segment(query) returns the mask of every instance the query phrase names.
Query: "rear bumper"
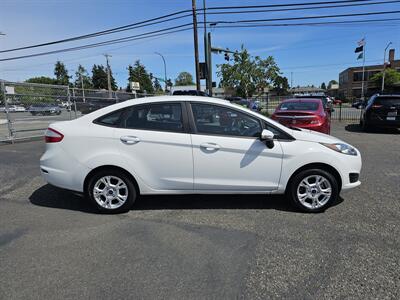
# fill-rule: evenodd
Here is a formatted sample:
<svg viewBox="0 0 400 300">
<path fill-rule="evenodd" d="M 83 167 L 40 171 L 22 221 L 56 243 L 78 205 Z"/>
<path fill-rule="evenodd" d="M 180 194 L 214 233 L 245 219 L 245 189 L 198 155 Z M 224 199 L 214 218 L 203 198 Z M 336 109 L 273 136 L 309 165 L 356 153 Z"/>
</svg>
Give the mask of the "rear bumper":
<svg viewBox="0 0 400 300">
<path fill-rule="evenodd" d="M 40 167 L 42 176 L 47 183 L 62 188 L 79 192 L 83 192 L 83 184 L 86 176 L 90 171 L 91 169 L 81 164 L 70 155 L 65 152 L 60 145 L 61 144 L 46 144 L 46 151 L 40 159 Z"/>
</svg>

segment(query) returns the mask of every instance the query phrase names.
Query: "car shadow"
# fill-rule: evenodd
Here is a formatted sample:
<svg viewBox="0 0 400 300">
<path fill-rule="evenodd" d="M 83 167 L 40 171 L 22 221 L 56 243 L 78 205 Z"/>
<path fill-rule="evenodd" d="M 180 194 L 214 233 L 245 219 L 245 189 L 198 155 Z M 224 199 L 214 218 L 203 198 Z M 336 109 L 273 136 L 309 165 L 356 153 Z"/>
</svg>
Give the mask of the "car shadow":
<svg viewBox="0 0 400 300">
<path fill-rule="evenodd" d="M 369 129 L 368 133 L 385 134 L 400 134 L 400 130 L 399 130 L 395 128 L 374 128 L 370 130 Z M 365 133 L 359 124 L 349 124 L 345 126 L 345 130 L 351 132 L 361 133 Z"/>
<path fill-rule="evenodd" d="M 81 211 L 87 213 L 96 213 L 96 211 L 91 205 L 84 197 L 82 194 L 77 193 L 70 191 L 61 189 L 48 184 L 46 184 L 33 192 L 29 198 L 30 202 L 35 205 L 45 207 L 61 209 L 77 211 Z"/>
<path fill-rule="evenodd" d="M 248 194 L 238 195 L 225 195 L 215 194 L 199 195 L 154 195 L 140 196 L 132 209 L 136 211 L 157 210 L 176 210 L 180 209 L 193 210 L 222 209 L 270 209 L 282 211 L 300 213 L 283 195 L 252 195 Z M 47 184 L 35 190 L 29 198 L 30 202 L 35 205 L 45 207 L 85 212 L 86 213 L 98 213 L 85 198 L 81 194 L 66 190 L 61 189 Z M 332 203 L 331 207 L 339 204 L 344 201 L 340 196 L 336 203 Z"/>
</svg>

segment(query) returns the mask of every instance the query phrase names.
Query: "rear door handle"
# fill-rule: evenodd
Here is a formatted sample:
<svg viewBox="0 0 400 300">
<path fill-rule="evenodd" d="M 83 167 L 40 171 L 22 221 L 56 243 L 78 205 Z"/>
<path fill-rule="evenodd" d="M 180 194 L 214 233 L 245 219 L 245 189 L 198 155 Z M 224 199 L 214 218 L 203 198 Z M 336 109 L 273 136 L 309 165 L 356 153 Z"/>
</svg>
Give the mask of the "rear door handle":
<svg viewBox="0 0 400 300">
<path fill-rule="evenodd" d="M 203 143 L 199 145 L 201 146 L 199 147 L 203 148 L 208 151 L 217 150 L 221 149 L 219 148 L 221 147 L 217 144 L 213 143 Z"/>
<path fill-rule="evenodd" d="M 140 140 L 138 137 L 134 136 L 124 136 L 120 137 L 121 142 L 128 145 L 132 145 L 137 143 L 141 141 Z"/>
</svg>

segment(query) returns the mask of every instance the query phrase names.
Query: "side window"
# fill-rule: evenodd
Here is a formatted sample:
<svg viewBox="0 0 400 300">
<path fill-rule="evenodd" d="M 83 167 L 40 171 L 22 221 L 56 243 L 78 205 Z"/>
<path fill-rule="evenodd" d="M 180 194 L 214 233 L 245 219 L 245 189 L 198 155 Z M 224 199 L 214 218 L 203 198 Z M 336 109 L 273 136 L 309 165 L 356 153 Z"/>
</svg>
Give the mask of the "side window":
<svg viewBox="0 0 400 300">
<path fill-rule="evenodd" d="M 261 125 L 257 118 L 252 117 L 233 109 L 216 105 L 191 103 L 196 128 L 198 133 L 211 134 L 215 134 L 233 136 L 254 137 L 258 137 L 262 130 Z"/>
<path fill-rule="evenodd" d="M 109 126 L 115 126 L 119 125 L 120 120 L 123 113 L 123 110 L 118 110 L 105 115 L 95 120 L 95 123 L 102 125 Z"/>
<path fill-rule="evenodd" d="M 132 129 L 140 129 L 161 131 L 180 132 L 184 131 L 182 116 L 182 108 L 180 103 L 157 103 L 155 104 L 151 104 L 132 106 L 126 113 L 121 127 Z"/>
</svg>

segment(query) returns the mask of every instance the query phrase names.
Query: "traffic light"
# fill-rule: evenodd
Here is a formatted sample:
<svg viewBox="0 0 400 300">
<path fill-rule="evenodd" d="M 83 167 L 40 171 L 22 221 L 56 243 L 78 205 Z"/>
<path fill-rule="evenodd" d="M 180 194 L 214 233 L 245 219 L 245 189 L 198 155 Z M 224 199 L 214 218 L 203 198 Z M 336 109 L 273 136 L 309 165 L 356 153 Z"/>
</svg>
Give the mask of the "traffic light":
<svg viewBox="0 0 400 300">
<path fill-rule="evenodd" d="M 224 54 L 224 59 L 227 61 L 231 60 L 230 59 L 229 54 L 227 53 Z"/>
</svg>

